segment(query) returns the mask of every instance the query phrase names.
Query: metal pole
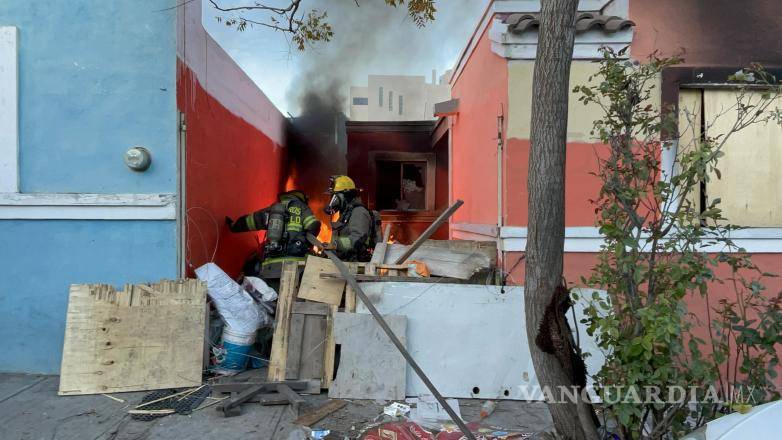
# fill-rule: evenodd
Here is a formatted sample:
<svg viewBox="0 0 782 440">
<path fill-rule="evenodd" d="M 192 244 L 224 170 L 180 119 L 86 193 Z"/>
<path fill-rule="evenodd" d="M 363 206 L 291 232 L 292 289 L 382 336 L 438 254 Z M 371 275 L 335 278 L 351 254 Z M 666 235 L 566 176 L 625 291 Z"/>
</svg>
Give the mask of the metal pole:
<svg viewBox="0 0 782 440">
<path fill-rule="evenodd" d="M 458 427 L 468 440 L 476 440 L 472 433 L 447 402 L 431 382 L 407 350 L 363 291 L 354 277 L 350 272 L 347 266 L 330 250 L 324 250 L 324 252 L 335 265 L 344 279 L 345 279 L 370 312 L 374 318 L 406 360 L 407 362 Z M 325 246 L 315 237 L 311 234 L 307 234 L 307 238 L 312 245 L 322 248 Z M 457 208 L 463 203 L 460 199 L 454 206 Z M 455 211 L 455 207 L 451 208 Z"/>
<path fill-rule="evenodd" d="M 446 221 L 464 202 L 462 200 L 458 200 L 439 216 L 422 234 L 419 238 L 415 240 L 405 253 L 396 260 L 395 264 L 402 264 Z"/>
</svg>

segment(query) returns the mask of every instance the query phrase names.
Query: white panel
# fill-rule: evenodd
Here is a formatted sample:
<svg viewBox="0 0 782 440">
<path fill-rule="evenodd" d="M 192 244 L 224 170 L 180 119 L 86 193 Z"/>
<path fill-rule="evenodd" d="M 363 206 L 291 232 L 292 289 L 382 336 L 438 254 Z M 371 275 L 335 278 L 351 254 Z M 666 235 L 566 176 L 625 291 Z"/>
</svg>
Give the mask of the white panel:
<svg viewBox="0 0 782 440">
<path fill-rule="evenodd" d="M 29 194 L 0 193 L 0 219 L 89 219 L 112 220 L 171 220 L 176 219 L 176 199 L 175 194 Z"/>
<path fill-rule="evenodd" d="M 497 226 L 493 224 L 485 224 L 463 223 L 452 223 L 450 226 L 451 229 L 455 231 L 459 231 L 488 237 L 492 240 L 496 238 L 497 234 Z"/>
<path fill-rule="evenodd" d="M 17 192 L 19 188 L 18 153 L 18 68 L 17 53 L 18 35 L 16 27 L 4 26 L 0 28 L 0 192 Z"/>
<path fill-rule="evenodd" d="M 407 315 L 407 347 L 413 357 L 443 396 L 457 398 L 542 400 L 532 362 L 525 329 L 524 292 L 523 287 L 507 287 L 457 284 L 391 283 L 360 283 L 363 289 L 381 314 Z M 583 332 L 579 335 L 584 351 L 594 354 L 587 359 L 587 370 L 593 375 L 601 366 L 604 359 L 591 338 Z M 431 393 L 408 366 L 407 371 L 407 396 L 415 396 Z M 583 305 L 575 306 L 577 321 L 582 318 Z M 358 303 L 357 313 L 369 313 L 363 303 Z"/>
</svg>

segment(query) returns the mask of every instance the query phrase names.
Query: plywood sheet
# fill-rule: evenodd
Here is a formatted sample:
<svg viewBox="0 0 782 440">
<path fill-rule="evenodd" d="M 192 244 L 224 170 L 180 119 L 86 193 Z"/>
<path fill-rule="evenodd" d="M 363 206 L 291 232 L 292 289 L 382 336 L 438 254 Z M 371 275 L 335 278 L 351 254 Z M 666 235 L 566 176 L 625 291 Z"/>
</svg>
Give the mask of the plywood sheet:
<svg viewBox="0 0 782 440">
<path fill-rule="evenodd" d="M 696 149 L 699 145 L 702 135 L 702 96 L 703 90 L 697 89 L 683 89 L 679 91 L 679 104 L 678 121 L 679 139 L 676 152 L 678 158 L 680 158 Z M 700 185 L 695 185 L 689 192 L 686 198 L 690 205 L 697 208 L 700 202 L 700 194 L 701 190 Z M 677 174 L 681 172 L 677 159 L 676 165 L 672 172 Z"/>
<path fill-rule="evenodd" d="M 158 284 L 126 286 L 124 291 L 117 292 L 111 285 L 72 285 L 70 292 L 62 359 L 59 395 L 74 395 L 149 390 L 200 385 L 204 339 L 206 286 L 198 280 L 162 281 Z"/>
<path fill-rule="evenodd" d="M 751 125 L 731 135 L 723 147 L 724 156 L 719 159 L 716 166 L 720 173 L 720 177 L 714 172 L 710 174 L 710 179 L 706 185 L 707 204 L 720 197 L 721 202 L 718 206 L 722 211 L 723 217 L 732 224 L 749 227 L 777 227 L 782 225 L 782 154 L 782 127 L 773 121 Z M 714 138 L 725 135 L 731 130 L 736 121 L 737 90 L 705 90 L 704 95 L 704 121 L 706 125 L 706 136 Z M 756 105 L 762 101 L 762 92 L 756 92 L 747 92 L 741 103 Z M 770 106 L 771 112 L 781 104 L 782 98 Z"/>
<path fill-rule="evenodd" d="M 340 360 L 336 378 L 329 389 L 329 398 L 401 400 L 405 398 L 406 363 L 404 358 L 371 315 L 339 312 L 335 315 L 333 331 L 336 343 L 340 345 Z M 390 328 L 404 344 L 406 340 L 406 316 L 389 315 L 384 317 Z"/>
<path fill-rule="evenodd" d="M 345 281 L 340 279 L 320 279 L 320 273 L 339 273 L 336 267 L 328 258 L 322 258 L 310 255 L 307 258 L 304 272 L 298 294 L 298 298 L 339 306 L 341 302 L 343 293 L 345 286 Z"/>
<path fill-rule="evenodd" d="M 457 284 L 390 283 L 361 283 L 362 288 L 379 311 L 384 314 L 406 315 L 407 319 L 407 349 L 443 396 L 454 398 L 542 400 L 531 358 L 525 328 L 524 291 L 522 287 L 507 287 Z M 593 340 L 582 331 L 580 337 L 583 350 L 593 354 L 586 360 L 588 370 L 592 375 L 601 367 L 604 359 Z M 430 394 L 426 387 L 408 366 L 406 381 L 406 396 Z M 581 320 L 583 304 L 579 303 L 575 306 L 577 319 Z M 356 313 L 369 314 L 364 304 L 359 302 Z"/>
</svg>

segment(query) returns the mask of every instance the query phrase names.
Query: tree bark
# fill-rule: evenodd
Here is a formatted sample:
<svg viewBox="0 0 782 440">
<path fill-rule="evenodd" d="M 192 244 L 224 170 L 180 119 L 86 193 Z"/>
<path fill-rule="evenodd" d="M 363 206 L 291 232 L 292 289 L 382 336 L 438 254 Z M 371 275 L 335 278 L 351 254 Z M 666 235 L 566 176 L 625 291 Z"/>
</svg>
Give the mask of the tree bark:
<svg viewBox="0 0 782 440">
<path fill-rule="evenodd" d="M 551 319 L 542 319 L 547 309 L 557 299 L 558 287 L 562 287 L 565 220 L 565 171 L 569 85 L 569 77 L 573 51 L 578 0 L 543 0 L 542 5 L 536 61 L 534 66 L 528 184 L 528 236 L 526 248 L 525 297 L 527 335 L 533 362 L 540 386 L 547 387 L 557 399 L 563 386 L 569 391 L 574 384 L 573 366 L 564 365 L 562 353 L 558 356 L 542 351 L 538 337 L 542 324 L 553 324 Z M 597 431 L 582 404 L 547 402 L 558 434 L 566 438 L 579 440 L 597 438 Z"/>
</svg>

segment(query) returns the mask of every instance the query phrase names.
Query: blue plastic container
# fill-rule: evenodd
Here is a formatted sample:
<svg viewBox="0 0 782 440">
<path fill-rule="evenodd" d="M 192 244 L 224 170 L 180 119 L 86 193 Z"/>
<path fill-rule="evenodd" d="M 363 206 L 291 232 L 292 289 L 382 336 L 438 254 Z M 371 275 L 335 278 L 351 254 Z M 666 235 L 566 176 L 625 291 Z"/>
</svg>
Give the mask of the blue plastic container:
<svg viewBox="0 0 782 440">
<path fill-rule="evenodd" d="M 229 375 L 236 374 L 245 370 L 248 364 L 249 356 L 248 356 L 256 337 L 256 332 L 248 333 L 237 332 L 226 325 L 223 330 L 222 337 L 222 346 L 224 351 L 224 355 L 222 360 L 215 369 L 216 374 Z"/>
</svg>

